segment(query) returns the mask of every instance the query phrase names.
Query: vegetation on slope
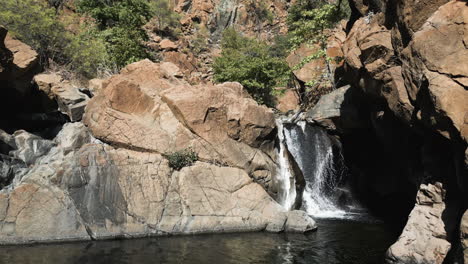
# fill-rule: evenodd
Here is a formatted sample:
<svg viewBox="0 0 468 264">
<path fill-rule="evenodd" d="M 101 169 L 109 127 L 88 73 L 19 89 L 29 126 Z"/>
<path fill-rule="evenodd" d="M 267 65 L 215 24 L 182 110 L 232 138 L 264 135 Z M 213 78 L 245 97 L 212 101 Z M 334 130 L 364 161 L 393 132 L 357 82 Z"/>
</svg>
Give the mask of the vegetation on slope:
<svg viewBox="0 0 468 264">
<path fill-rule="evenodd" d="M 273 88 L 288 78 L 290 73 L 289 69 L 283 57 L 279 56 L 285 53 L 278 51 L 276 46 L 270 47 L 267 43 L 251 38 L 243 36 L 232 28 L 229 28 L 224 31 L 221 44 L 222 50 L 221 56 L 215 59 L 213 67 L 214 71 L 214 78 L 216 82 L 236 81 L 242 84 L 253 98 L 258 102 L 270 106 L 274 106 L 273 97 Z"/>
</svg>

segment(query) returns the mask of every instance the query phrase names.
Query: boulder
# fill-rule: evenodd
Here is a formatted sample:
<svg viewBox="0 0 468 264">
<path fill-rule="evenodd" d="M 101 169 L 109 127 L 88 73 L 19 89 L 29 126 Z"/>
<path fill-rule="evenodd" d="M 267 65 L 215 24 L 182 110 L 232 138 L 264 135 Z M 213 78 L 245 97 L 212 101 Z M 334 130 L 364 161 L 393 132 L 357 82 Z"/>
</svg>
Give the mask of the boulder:
<svg viewBox="0 0 468 264">
<path fill-rule="evenodd" d="M 46 94 L 50 99 L 55 99 L 55 95 L 54 94 L 52 88 L 60 84 L 63 80 L 61 76 L 56 73 L 42 73 L 42 74 L 35 75 L 33 80 L 36 84 L 39 90 Z"/>
<path fill-rule="evenodd" d="M 292 89 L 284 89 L 284 93 L 278 96 L 277 97 L 277 102 L 276 109 L 277 109 L 282 112 L 285 113 L 289 111 L 293 111 L 299 109 L 300 105 L 300 99 L 296 91 Z"/>
<path fill-rule="evenodd" d="M 60 111 L 65 114 L 69 116 L 71 122 L 80 121 L 84 113 L 87 104 L 89 100 L 89 98 L 86 94 L 82 93 L 79 89 L 70 85 L 64 84 L 66 85 L 57 86 L 53 88 L 53 92 L 55 95 Z"/>
<path fill-rule="evenodd" d="M 310 110 L 306 113 L 305 117 L 309 122 L 318 124 L 323 127 L 329 130 L 334 131 L 344 132 L 365 126 L 359 114 L 356 104 L 359 100 L 359 91 L 356 91 L 356 88 L 352 88 L 348 85 L 337 89 L 332 92 L 321 97 L 317 104 Z"/>
<path fill-rule="evenodd" d="M 287 232 L 304 233 L 310 231 L 316 230 L 317 226 L 315 222 L 306 212 L 299 210 L 296 210 L 288 212 L 288 215 L 287 220 L 285 224 L 285 231 Z"/>
<path fill-rule="evenodd" d="M 154 152 L 162 154 L 191 147 L 197 152 L 201 160 L 214 162 L 244 169 L 250 174 L 257 170 L 270 170 L 269 180 L 275 170 L 273 144 L 269 137 L 275 128 L 273 112 L 264 106 L 259 106 L 253 99 L 245 97 L 243 88 L 240 84 L 228 83 L 214 86 L 210 85 L 191 86 L 185 81 L 176 77 L 159 64 L 145 60 L 128 66 L 119 74 L 109 79 L 102 91 L 89 102 L 83 122 L 88 126 L 95 137 L 114 145 Z"/>
<path fill-rule="evenodd" d="M 12 37 L 8 34 L 5 39 L 5 44 L 6 48 L 10 50 L 13 54 L 13 58 L 14 70 L 12 73 L 15 77 L 19 77 L 25 74 L 36 66 L 38 65 L 39 60 L 39 56 L 36 51 L 34 51 L 31 47 L 16 39 Z"/>
<path fill-rule="evenodd" d="M 443 214 L 446 209 L 445 198 L 445 190 L 440 182 L 435 184 L 422 184 L 418 193 L 416 205 L 409 216 L 408 221 L 401 235 L 396 243 L 391 246 L 387 252 L 387 263 L 427 263 L 442 264 L 452 245 L 448 242 L 448 233 L 445 227 L 447 226 L 443 218 Z"/>
<path fill-rule="evenodd" d="M 178 47 L 177 44 L 172 41 L 168 39 L 163 39 L 159 44 L 161 50 L 172 51 L 177 50 Z"/>
</svg>

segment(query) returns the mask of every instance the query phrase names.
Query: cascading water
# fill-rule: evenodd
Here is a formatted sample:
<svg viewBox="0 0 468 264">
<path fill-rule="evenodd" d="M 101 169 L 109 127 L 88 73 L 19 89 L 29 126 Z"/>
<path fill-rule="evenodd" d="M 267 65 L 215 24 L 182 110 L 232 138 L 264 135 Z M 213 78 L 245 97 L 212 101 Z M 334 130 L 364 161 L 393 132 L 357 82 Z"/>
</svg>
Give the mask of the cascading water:
<svg viewBox="0 0 468 264">
<path fill-rule="evenodd" d="M 280 204 L 287 210 L 291 210 L 295 202 L 296 196 L 295 179 L 292 173 L 289 165 L 289 161 L 287 157 L 284 133 L 283 124 L 282 120 L 277 120 L 276 124 L 278 129 L 279 146 L 278 159 L 279 166 L 278 175 L 278 180 L 280 184 L 279 197 Z"/>
<path fill-rule="evenodd" d="M 280 141 L 279 160 L 280 167 L 279 180 L 284 187 L 282 189 L 291 191 L 287 193 L 280 194 L 280 202 L 289 210 L 294 203 L 296 195 L 294 187 L 288 179 L 292 177 L 289 167 L 289 162 L 283 152 L 288 151 L 294 159 L 302 172 L 305 182 L 305 188 L 302 195 L 303 202 L 302 205 L 303 209 L 310 215 L 317 218 L 346 218 L 350 215 L 338 205 L 341 193 L 343 195 L 343 189 L 339 188 L 339 184 L 342 177 L 342 172 L 336 168 L 333 143 L 325 130 L 319 127 L 308 124 L 304 121 L 294 123 L 287 120 L 277 120 L 278 133 Z"/>
</svg>

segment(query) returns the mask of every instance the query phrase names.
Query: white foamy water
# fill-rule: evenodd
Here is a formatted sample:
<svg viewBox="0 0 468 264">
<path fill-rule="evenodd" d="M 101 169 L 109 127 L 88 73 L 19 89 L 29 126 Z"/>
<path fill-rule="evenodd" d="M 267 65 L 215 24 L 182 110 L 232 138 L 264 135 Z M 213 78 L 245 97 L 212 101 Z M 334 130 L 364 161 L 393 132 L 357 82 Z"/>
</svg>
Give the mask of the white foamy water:
<svg viewBox="0 0 468 264">
<path fill-rule="evenodd" d="M 279 181 L 285 186 L 281 189 L 290 190 L 290 193 L 282 196 L 280 200 L 285 208 L 293 204 L 296 196 L 295 189 L 295 185 L 285 179 L 292 177 L 289 167 L 289 161 L 284 156 L 285 146 L 289 152 L 297 163 L 303 174 L 306 184 L 303 194 L 303 209 L 310 215 L 316 218 L 352 218 L 354 214 L 341 209 L 337 204 L 337 199 L 339 190 L 338 185 L 341 178 L 340 172 L 335 169 L 334 159 L 333 144 L 326 132 L 321 128 L 309 125 L 304 121 L 300 121 L 295 124 L 289 123 L 288 120 L 277 120 L 278 130 L 278 134 L 280 141 L 280 151 L 279 163 L 281 168 L 279 169 L 282 181 Z M 292 193 L 294 188 L 294 196 Z"/>
<path fill-rule="evenodd" d="M 289 161 L 287 157 L 284 134 L 283 133 L 283 124 L 281 120 L 277 120 L 278 136 L 280 144 L 278 155 L 278 162 L 279 166 L 277 178 L 280 183 L 281 188 L 279 191 L 279 200 L 281 205 L 287 210 L 291 210 L 295 202 L 296 196 L 295 179 L 292 173 L 289 165 Z"/>
</svg>

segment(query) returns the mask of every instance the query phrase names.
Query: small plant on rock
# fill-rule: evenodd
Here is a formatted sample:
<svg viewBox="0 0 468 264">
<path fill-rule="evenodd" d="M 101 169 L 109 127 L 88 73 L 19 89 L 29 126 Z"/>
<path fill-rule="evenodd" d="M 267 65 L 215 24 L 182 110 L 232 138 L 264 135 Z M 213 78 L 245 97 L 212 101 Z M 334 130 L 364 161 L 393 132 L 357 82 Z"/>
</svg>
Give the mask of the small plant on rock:
<svg viewBox="0 0 468 264">
<path fill-rule="evenodd" d="M 182 150 L 173 152 L 165 153 L 163 156 L 169 161 L 169 165 L 172 169 L 179 170 L 183 168 L 184 167 L 190 166 L 199 159 L 198 154 L 191 148 L 187 148 Z"/>
</svg>

